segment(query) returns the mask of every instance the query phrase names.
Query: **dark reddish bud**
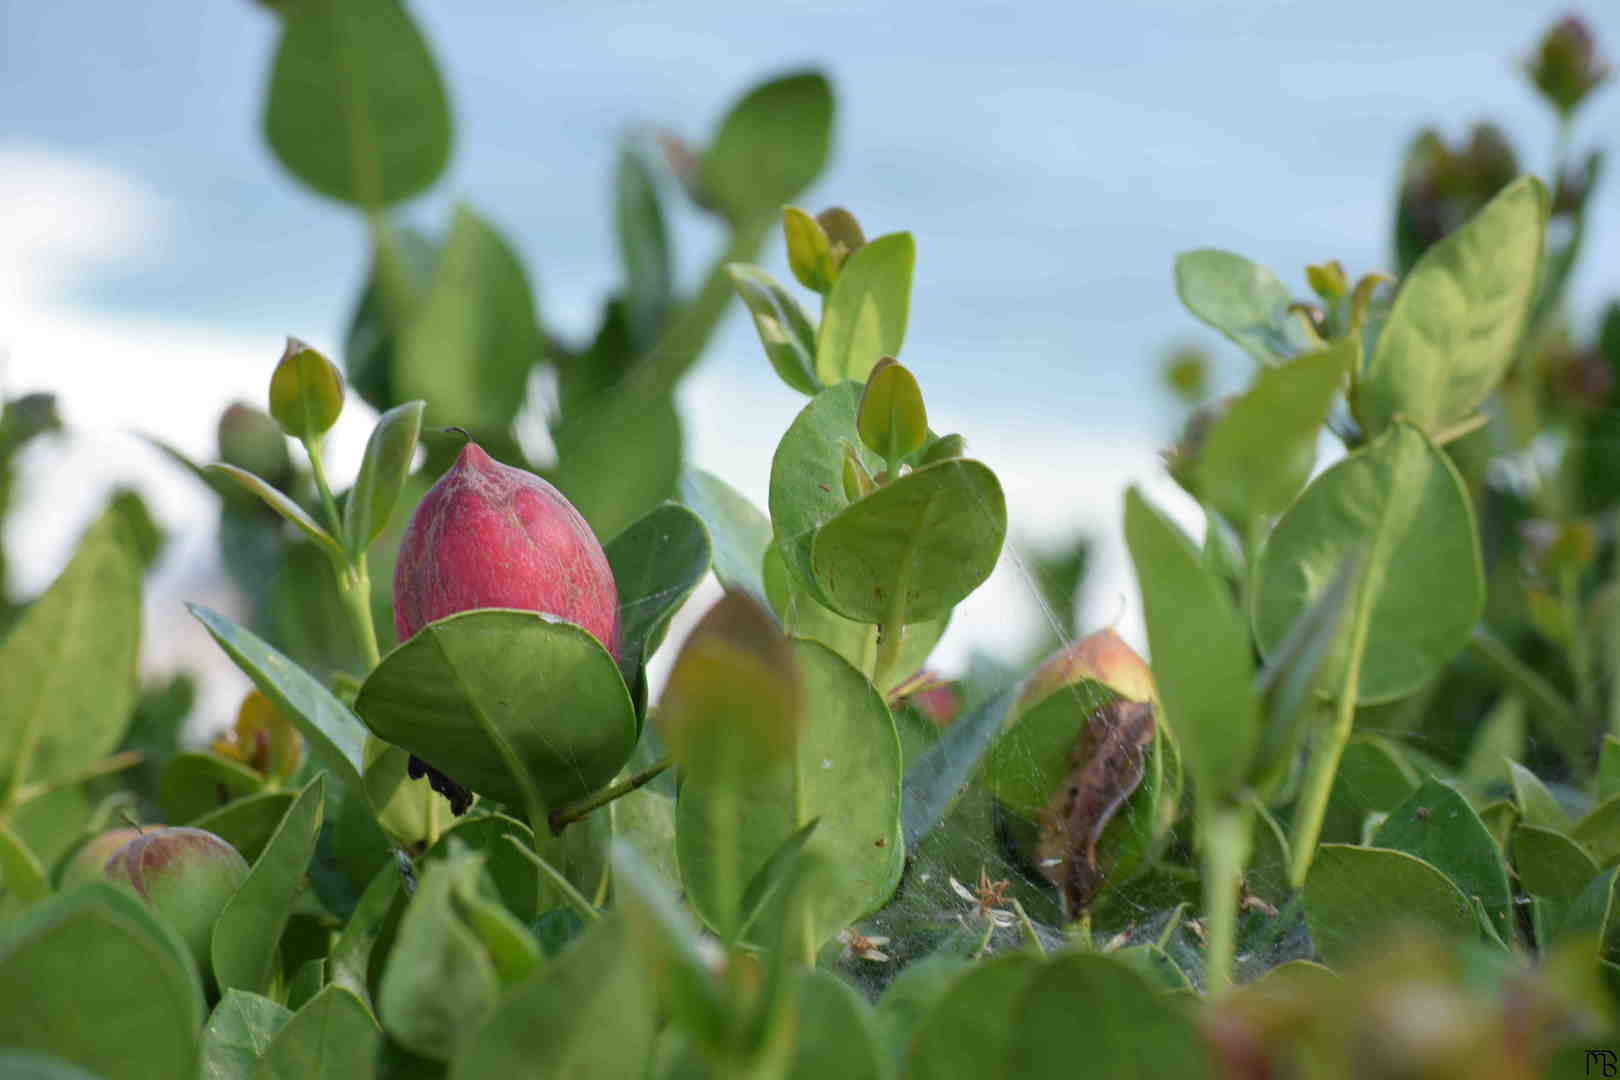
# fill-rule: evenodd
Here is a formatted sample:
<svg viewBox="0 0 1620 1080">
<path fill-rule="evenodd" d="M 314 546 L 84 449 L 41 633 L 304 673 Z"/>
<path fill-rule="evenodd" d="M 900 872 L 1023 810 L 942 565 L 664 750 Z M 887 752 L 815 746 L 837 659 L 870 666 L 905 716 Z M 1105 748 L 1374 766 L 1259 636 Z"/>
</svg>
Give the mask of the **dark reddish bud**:
<svg viewBox="0 0 1620 1080">
<path fill-rule="evenodd" d="M 540 612 L 575 623 L 593 635 L 616 658 L 619 650 L 620 630 L 617 595 L 611 568 L 589 525 L 561 493 L 544 480 L 528 472 L 493 461 L 476 443 L 467 443 L 452 468 L 431 487 L 414 512 L 399 549 L 393 588 L 396 633 L 402 643 L 427 624 L 462 611 L 484 608 L 513 608 Z"/>
<path fill-rule="evenodd" d="M 1594 89 L 1610 76 L 1610 68 L 1598 51 L 1595 38 L 1588 25 L 1578 17 L 1568 16 L 1556 23 L 1544 36 L 1526 65 L 1527 75 L 1546 100 L 1565 116 L 1571 114 Z"/>
<path fill-rule="evenodd" d="M 130 888 L 179 933 L 204 971 L 209 971 L 211 932 L 223 909 L 248 875 L 250 865 L 232 845 L 206 830 L 181 827 L 146 830 L 113 854 L 106 862 L 104 872 L 112 881 Z"/>
</svg>

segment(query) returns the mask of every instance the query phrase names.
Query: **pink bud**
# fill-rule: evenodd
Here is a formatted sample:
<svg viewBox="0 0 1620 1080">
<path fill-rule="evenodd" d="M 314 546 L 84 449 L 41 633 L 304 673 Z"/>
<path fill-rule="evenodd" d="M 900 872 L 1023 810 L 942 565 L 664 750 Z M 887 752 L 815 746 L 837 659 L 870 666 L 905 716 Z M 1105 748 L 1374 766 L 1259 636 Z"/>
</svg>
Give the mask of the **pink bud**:
<svg viewBox="0 0 1620 1080">
<path fill-rule="evenodd" d="M 1025 680 L 1014 714 L 1019 715 L 1063 687 L 1085 680 L 1100 682 L 1128 701 L 1146 702 L 1154 699 L 1155 693 L 1151 672 L 1146 663 L 1113 630 L 1103 629 L 1074 641 L 1047 659 Z"/>
<path fill-rule="evenodd" d="M 528 471 L 494 462 L 477 444 L 468 442 L 453 465 L 428 491 L 414 512 L 399 549 L 393 588 L 395 627 L 400 641 L 405 641 L 426 624 L 462 611 L 484 608 L 511 608 L 541 612 L 580 625 L 617 658 L 620 642 L 618 599 L 612 572 L 602 548 L 585 520 L 556 488 Z"/>
<path fill-rule="evenodd" d="M 157 914 L 177 930 L 205 972 L 209 970 L 212 929 L 226 905 L 248 875 L 249 867 L 242 855 L 229 843 L 205 830 L 183 827 L 149 829 L 127 843 L 106 861 L 104 872 L 110 880 L 133 889 Z"/>
</svg>

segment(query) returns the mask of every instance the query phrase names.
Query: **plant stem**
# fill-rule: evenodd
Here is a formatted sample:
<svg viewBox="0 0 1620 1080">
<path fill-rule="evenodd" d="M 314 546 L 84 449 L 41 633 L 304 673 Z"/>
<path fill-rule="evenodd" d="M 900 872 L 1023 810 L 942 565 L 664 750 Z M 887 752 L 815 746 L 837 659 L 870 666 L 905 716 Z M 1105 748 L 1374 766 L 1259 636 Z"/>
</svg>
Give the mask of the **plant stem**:
<svg viewBox="0 0 1620 1080">
<path fill-rule="evenodd" d="M 651 766 L 575 802 L 567 804 L 551 812 L 547 820 L 553 835 L 560 834 L 566 826 L 583 818 L 592 812 L 646 785 L 670 767 L 673 759 L 667 755 Z"/>
<path fill-rule="evenodd" d="M 73 786 L 101 776 L 121 771 L 140 764 L 146 756 L 138 750 L 126 750 L 88 764 L 76 772 L 49 782 L 38 782 L 21 785 L 14 790 L 10 806 L 21 806 L 34 799 L 64 788 Z"/>
<path fill-rule="evenodd" d="M 1306 776 L 1298 805 L 1298 818 L 1292 842 L 1289 879 L 1295 889 L 1302 888 L 1311 863 L 1324 819 L 1338 764 L 1352 732 L 1359 689 L 1360 671 L 1371 619 L 1372 599 L 1377 583 L 1364 577 L 1356 599 L 1356 608 L 1349 641 L 1349 654 L 1336 705 L 1336 716 L 1324 740 L 1319 738 L 1311 750 Z"/>
<path fill-rule="evenodd" d="M 342 543 L 343 525 L 336 501 L 326 478 L 320 440 L 319 437 L 302 441 L 311 463 L 312 472 L 327 520 L 326 525 L 332 536 Z"/>
<path fill-rule="evenodd" d="M 1033 923 L 1022 905 L 1017 899 L 1013 898 L 1011 903 L 1020 921 L 1020 925 L 1026 940 L 1033 948 L 1035 952 L 1044 957 L 1046 952 Z"/>
<path fill-rule="evenodd" d="M 1207 934 L 1204 971 L 1206 996 L 1213 1001 L 1230 987 L 1234 956 L 1238 893 L 1252 845 L 1250 808 L 1242 804 L 1232 805 L 1205 800 L 1199 810 L 1198 820 L 1200 853 L 1203 866 L 1204 921 Z"/>
<path fill-rule="evenodd" d="M 592 922 L 601 919 L 601 914 L 573 885 L 565 876 L 541 856 L 524 845 L 516 834 L 507 834 L 507 838 L 521 854 L 535 864 L 542 877 L 555 887 L 567 902 L 579 912 L 586 922 Z"/>
</svg>

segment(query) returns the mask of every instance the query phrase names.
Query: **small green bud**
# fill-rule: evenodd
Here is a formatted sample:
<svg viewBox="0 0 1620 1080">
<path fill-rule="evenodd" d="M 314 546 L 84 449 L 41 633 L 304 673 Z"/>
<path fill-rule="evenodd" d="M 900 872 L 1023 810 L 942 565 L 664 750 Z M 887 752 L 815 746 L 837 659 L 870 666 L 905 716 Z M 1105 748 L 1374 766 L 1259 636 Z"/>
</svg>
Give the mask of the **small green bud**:
<svg viewBox="0 0 1620 1080">
<path fill-rule="evenodd" d="M 322 354 L 295 338 L 289 338 L 286 349 L 272 376 L 269 395 L 270 413 L 288 434 L 305 442 L 314 441 L 329 431 L 341 413 L 344 399 L 344 382 L 336 366 Z"/>
<path fill-rule="evenodd" d="M 278 489 L 285 490 L 292 480 L 293 463 L 287 447 L 286 435 L 270 415 L 242 403 L 233 403 L 221 415 L 217 429 L 219 459 L 256 475 Z"/>
<path fill-rule="evenodd" d="M 950 434 L 939 438 L 929 446 L 918 462 L 918 468 L 946 460 L 963 457 L 965 453 L 965 438 L 959 434 Z"/>
<path fill-rule="evenodd" d="M 1343 296 L 1348 288 L 1347 279 L 1342 265 L 1335 259 L 1321 264 L 1307 265 L 1305 272 L 1308 283 L 1312 289 L 1321 299 L 1330 304 Z"/>
<path fill-rule="evenodd" d="M 863 230 L 854 215 L 844 207 L 831 207 L 818 214 L 816 220 L 830 241 L 832 256 L 836 273 L 853 253 L 865 245 L 866 241 Z"/>
<path fill-rule="evenodd" d="M 1209 358 L 1204 350 L 1196 346 L 1187 346 L 1174 349 L 1165 363 L 1164 378 L 1177 397 L 1189 404 L 1196 404 L 1202 401 L 1208 393 L 1208 376 Z"/>
<path fill-rule="evenodd" d="M 817 220 L 798 207 L 788 206 L 783 208 L 783 226 L 789 264 L 796 279 L 804 286 L 823 295 L 831 289 L 837 272 L 829 237 Z"/>
<path fill-rule="evenodd" d="M 1598 52 L 1595 38 L 1589 26 L 1580 17 L 1568 16 L 1558 22 L 1544 35 L 1530 59 L 1525 64 L 1526 73 L 1535 87 L 1558 112 L 1567 118 L 1595 88 L 1609 77 L 1611 69 Z"/>
<path fill-rule="evenodd" d="M 860 460 L 853 447 L 845 443 L 842 472 L 843 488 L 846 496 L 852 503 L 869 494 L 875 489 L 876 485 L 872 477 Z"/>
<path fill-rule="evenodd" d="M 927 437 L 927 416 L 919 386 L 910 372 L 891 357 L 884 357 L 873 367 L 862 396 L 857 417 L 857 431 L 864 444 L 892 464 L 921 448 Z"/>
</svg>

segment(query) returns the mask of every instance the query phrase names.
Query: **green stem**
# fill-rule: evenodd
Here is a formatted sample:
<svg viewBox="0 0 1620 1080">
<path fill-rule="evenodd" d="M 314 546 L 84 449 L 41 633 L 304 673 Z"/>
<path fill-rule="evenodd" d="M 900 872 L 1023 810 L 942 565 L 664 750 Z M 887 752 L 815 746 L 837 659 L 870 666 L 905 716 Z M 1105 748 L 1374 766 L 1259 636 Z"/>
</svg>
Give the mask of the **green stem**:
<svg viewBox="0 0 1620 1080">
<path fill-rule="evenodd" d="M 343 535 L 343 525 L 336 501 L 326 478 L 320 439 L 314 438 L 303 441 L 311 464 L 312 472 L 327 520 L 326 525 L 332 536 L 340 539 Z"/>
<path fill-rule="evenodd" d="M 592 812 L 643 787 L 669 768 L 673 758 L 666 756 L 651 766 L 579 800 L 565 805 L 551 812 L 547 820 L 553 835 L 560 834 L 566 826 L 580 820 Z"/>
<path fill-rule="evenodd" d="M 507 838 L 520 853 L 534 864 L 544 879 L 550 882 L 570 905 L 575 908 L 587 922 L 598 921 L 602 915 L 573 885 L 563 874 L 537 853 L 525 846 L 516 834 L 507 834 Z"/>
<path fill-rule="evenodd" d="M 1238 896 L 1243 872 L 1252 848 L 1252 813 L 1246 805 L 1223 805 L 1208 799 L 1200 808 L 1198 819 L 1200 852 L 1203 869 L 1204 922 L 1207 936 L 1204 971 L 1206 996 L 1212 1000 L 1221 996 L 1231 985 L 1235 945 Z"/>
<path fill-rule="evenodd" d="M 1289 879 L 1294 889 L 1302 888 L 1314 855 L 1340 759 L 1352 733 L 1359 687 L 1361 665 L 1371 621 L 1371 599 L 1375 585 L 1364 579 L 1356 597 L 1356 608 L 1349 641 L 1349 655 L 1339 692 L 1334 721 L 1324 739 L 1319 739 L 1311 749 L 1306 776 L 1298 805 L 1298 818 L 1292 842 Z"/>
<path fill-rule="evenodd" d="M 38 782 L 20 785 L 14 790 L 10 805 L 19 807 L 39 797 L 106 775 L 121 771 L 139 764 L 145 759 L 145 755 L 136 749 L 117 753 L 89 764 L 69 775 L 47 782 Z"/>
<path fill-rule="evenodd" d="M 1011 902 L 1019 919 L 1021 928 L 1028 944 L 1032 946 L 1034 951 L 1044 957 L 1046 953 L 1045 947 L 1041 941 L 1034 925 L 1021 903 L 1014 897 Z"/>
</svg>

